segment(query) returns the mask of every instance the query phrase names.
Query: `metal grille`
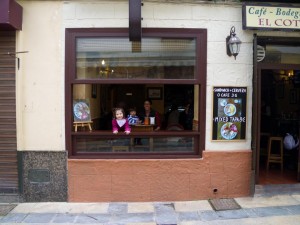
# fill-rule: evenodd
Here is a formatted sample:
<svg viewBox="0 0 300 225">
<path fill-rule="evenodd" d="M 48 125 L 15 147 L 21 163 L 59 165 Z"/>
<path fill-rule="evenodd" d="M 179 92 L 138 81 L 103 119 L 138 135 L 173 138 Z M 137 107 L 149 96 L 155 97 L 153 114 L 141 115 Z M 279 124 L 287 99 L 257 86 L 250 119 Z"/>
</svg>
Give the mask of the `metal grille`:
<svg viewBox="0 0 300 225">
<path fill-rule="evenodd" d="M 8 54 L 9 52 L 14 53 L 15 51 L 15 31 L 0 31 L 0 193 L 16 193 L 18 190 L 18 181 L 17 158 L 16 131 L 16 112 L 15 79 L 15 57 Z"/>
<path fill-rule="evenodd" d="M 209 202 L 215 211 L 232 210 L 241 209 L 240 205 L 238 205 L 234 199 L 210 199 Z"/>
</svg>

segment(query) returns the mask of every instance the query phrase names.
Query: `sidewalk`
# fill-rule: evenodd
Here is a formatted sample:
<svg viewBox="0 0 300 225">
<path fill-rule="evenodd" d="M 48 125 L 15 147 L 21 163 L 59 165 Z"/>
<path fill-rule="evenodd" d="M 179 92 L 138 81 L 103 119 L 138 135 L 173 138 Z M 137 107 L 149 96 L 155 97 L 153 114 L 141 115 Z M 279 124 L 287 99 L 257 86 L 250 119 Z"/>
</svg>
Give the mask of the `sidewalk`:
<svg viewBox="0 0 300 225">
<path fill-rule="evenodd" d="M 5 216 L 0 216 L 0 224 L 8 225 L 19 224 L 53 224 L 59 224 L 61 225 L 74 224 L 130 225 L 194 225 L 211 224 L 236 225 L 245 224 L 272 225 L 276 224 L 293 225 L 300 225 L 300 194 L 293 194 L 291 195 L 260 196 L 240 198 L 234 198 L 235 202 L 241 207 L 240 209 L 215 211 L 208 200 L 179 202 L 154 202 L 132 203 L 121 202 L 119 203 L 68 203 L 64 202 L 60 203 L 56 202 L 32 203 L 20 203 Z"/>
</svg>

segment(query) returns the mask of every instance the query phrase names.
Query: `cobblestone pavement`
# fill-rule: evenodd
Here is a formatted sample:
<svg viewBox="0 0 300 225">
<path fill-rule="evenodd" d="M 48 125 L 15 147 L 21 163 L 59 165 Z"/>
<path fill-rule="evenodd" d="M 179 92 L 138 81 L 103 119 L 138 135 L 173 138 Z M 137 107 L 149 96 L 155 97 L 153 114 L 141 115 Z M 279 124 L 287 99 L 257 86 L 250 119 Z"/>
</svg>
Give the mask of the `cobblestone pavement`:
<svg viewBox="0 0 300 225">
<path fill-rule="evenodd" d="M 32 224 L 36 225 L 43 224 L 58 224 L 62 225 L 73 224 L 80 224 L 125 225 L 194 225 L 211 224 L 222 225 L 259 224 L 268 225 L 281 224 L 288 225 L 300 225 L 300 194 L 287 195 L 263 196 L 237 198 L 234 199 L 241 208 L 234 210 L 227 210 L 215 211 L 208 200 L 177 202 L 152 202 L 130 203 L 125 202 L 115 203 L 70 203 L 64 202 L 20 203 L 6 215 L 0 217 L 0 224 L 8 225 L 19 224 Z"/>
</svg>

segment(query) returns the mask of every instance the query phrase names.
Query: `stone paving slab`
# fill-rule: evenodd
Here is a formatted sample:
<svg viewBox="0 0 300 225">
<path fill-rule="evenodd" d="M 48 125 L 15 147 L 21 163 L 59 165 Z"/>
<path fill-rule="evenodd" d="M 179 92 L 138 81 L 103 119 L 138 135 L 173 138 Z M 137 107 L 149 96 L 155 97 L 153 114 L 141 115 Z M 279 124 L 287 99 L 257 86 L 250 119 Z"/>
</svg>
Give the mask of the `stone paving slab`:
<svg viewBox="0 0 300 225">
<path fill-rule="evenodd" d="M 11 213 L 2 218 L 0 218 L 0 224 L 5 223 L 11 224 L 14 223 L 20 223 L 24 220 L 27 215 L 28 214 L 18 213 Z"/>
<path fill-rule="evenodd" d="M 0 204 L 0 216 L 4 216 L 6 215 L 13 209 L 18 205 L 16 204 Z"/>
<path fill-rule="evenodd" d="M 150 203 L 128 203 L 128 213 L 141 213 L 145 212 L 145 213 L 149 212 L 153 213 L 154 211 L 154 207 L 153 203 L 149 202 Z"/>
<path fill-rule="evenodd" d="M 217 211 L 213 210 L 208 201 L 164 202 L 143 202 L 129 203 L 123 202 L 101 203 L 51 203 L 47 202 L 41 203 L 21 203 L 5 216 L 0 217 L 0 225 L 6 225 L 20 224 L 29 225 L 40 225 L 44 224 L 53 225 L 59 224 L 64 225 L 70 224 L 125 225 L 195 225 L 209 224 L 215 225 L 224 224 L 228 225 L 253 224 L 271 225 L 276 224 L 293 225 L 300 224 L 300 195 L 286 195 L 284 196 L 272 196 L 249 198 L 236 198 L 235 200 L 241 205 L 241 209 L 221 211 Z"/>
<path fill-rule="evenodd" d="M 273 217 L 267 218 L 269 217 L 258 218 L 254 220 L 252 219 L 247 218 L 237 219 L 224 220 L 204 221 L 206 222 L 200 221 L 194 221 L 182 222 L 177 225 L 255 225 L 275 225 L 279 224 L 286 225 L 299 225 L 300 217 L 300 216 L 275 216 L 277 217 Z"/>
<path fill-rule="evenodd" d="M 178 220 L 181 221 L 198 221 L 200 220 L 200 216 L 198 212 L 194 211 L 190 211 L 192 212 L 179 212 L 178 215 Z"/>
<path fill-rule="evenodd" d="M 195 211 L 208 210 L 212 210 L 212 208 L 208 201 L 188 201 L 184 202 L 176 202 L 174 203 L 175 207 L 175 210 L 178 212 L 190 212 Z"/>
<path fill-rule="evenodd" d="M 279 195 L 275 196 L 271 196 L 255 197 L 256 198 L 249 197 L 239 198 L 235 198 L 236 202 L 243 208 L 263 207 L 274 206 L 296 205 L 299 205 L 300 203 L 300 196 L 298 195 Z"/>
<path fill-rule="evenodd" d="M 21 222 L 28 223 L 50 223 L 55 216 L 57 214 L 47 213 L 41 213 L 37 214 L 29 214 L 25 216 L 23 221 Z M 70 222 L 74 222 L 72 221 L 67 221 Z"/>
<path fill-rule="evenodd" d="M 108 209 L 109 203 L 74 203 L 60 202 L 62 203 L 54 202 L 43 202 L 41 203 L 24 203 L 20 204 L 15 208 L 11 211 L 14 213 L 106 213 Z"/>
<path fill-rule="evenodd" d="M 271 184 L 265 185 L 255 185 L 255 197 L 262 196 L 268 196 L 285 195 L 300 194 L 300 183 L 296 183 L 298 184 L 287 184 L 275 185 Z"/>
</svg>

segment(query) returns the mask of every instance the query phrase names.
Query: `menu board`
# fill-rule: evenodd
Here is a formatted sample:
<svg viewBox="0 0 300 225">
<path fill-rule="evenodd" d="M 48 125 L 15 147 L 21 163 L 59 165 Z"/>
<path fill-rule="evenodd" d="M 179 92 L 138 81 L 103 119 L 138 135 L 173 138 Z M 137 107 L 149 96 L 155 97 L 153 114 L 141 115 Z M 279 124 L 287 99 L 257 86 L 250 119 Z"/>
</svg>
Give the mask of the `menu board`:
<svg viewBox="0 0 300 225">
<path fill-rule="evenodd" d="M 212 140 L 221 140 L 228 141 L 241 140 L 245 139 L 246 123 L 246 107 L 247 91 L 247 87 L 213 87 L 213 119 Z"/>
</svg>

